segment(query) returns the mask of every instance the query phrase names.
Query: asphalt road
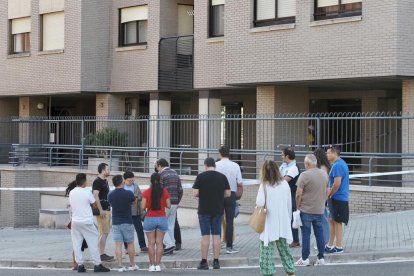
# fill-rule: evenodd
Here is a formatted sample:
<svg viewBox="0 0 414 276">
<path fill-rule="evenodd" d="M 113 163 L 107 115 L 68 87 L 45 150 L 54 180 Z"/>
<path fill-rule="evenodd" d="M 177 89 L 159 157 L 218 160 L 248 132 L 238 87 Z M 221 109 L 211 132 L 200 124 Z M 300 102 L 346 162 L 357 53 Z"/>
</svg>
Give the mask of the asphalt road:
<svg viewBox="0 0 414 276">
<path fill-rule="evenodd" d="M 357 264 L 335 265 L 328 265 L 321 267 L 312 267 L 298 268 L 296 275 L 339 276 L 351 275 L 376 276 L 409 276 L 414 275 L 414 261 L 409 261 L 405 262 L 395 262 L 379 263 Z M 211 270 L 207 271 L 187 270 L 166 270 L 160 273 L 155 273 L 155 275 L 199 275 L 228 275 L 247 276 L 260 275 L 258 268 L 229 268 L 216 271 Z M 32 276 L 55 275 L 63 276 L 86 275 L 67 270 L 28 269 L 0 269 L 0 276 Z M 127 272 L 121 274 L 123 275 L 154 275 L 154 273 L 150 273 L 146 271 L 142 270 L 137 272 Z M 94 274 L 95 275 L 120 275 L 120 273 L 116 271 L 111 271 L 110 273 Z M 286 275 L 282 269 L 278 266 L 276 275 Z M 93 273 L 90 269 L 88 273 Z"/>
</svg>

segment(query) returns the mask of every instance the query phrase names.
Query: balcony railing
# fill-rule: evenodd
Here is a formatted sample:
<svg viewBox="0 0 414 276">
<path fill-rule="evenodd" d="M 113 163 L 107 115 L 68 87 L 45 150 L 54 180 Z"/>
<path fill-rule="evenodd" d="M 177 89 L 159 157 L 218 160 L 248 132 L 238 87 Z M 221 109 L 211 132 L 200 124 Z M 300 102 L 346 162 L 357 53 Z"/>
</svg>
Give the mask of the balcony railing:
<svg viewBox="0 0 414 276">
<path fill-rule="evenodd" d="M 193 47 L 194 41 L 193 34 L 189 36 L 183 36 L 164 38 L 160 39 L 159 52 L 159 90 L 176 91 L 184 91 L 193 89 L 193 73 L 194 69 L 193 62 Z"/>
</svg>

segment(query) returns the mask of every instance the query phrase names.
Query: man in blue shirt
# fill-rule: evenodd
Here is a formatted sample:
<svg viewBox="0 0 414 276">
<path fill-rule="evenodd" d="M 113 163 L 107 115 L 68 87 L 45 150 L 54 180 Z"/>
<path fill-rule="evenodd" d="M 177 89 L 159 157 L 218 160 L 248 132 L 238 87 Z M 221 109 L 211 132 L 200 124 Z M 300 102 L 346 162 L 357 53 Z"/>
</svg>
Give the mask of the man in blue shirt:
<svg viewBox="0 0 414 276">
<path fill-rule="evenodd" d="M 108 194 L 108 201 L 112 208 L 112 234 L 116 245 L 115 254 L 119 267 L 118 271 L 123 272 L 128 270 L 122 265 L 122 246 L 124 242 L 128 244 L 128 254 L 130 262 L 130 267 L 127 269 L 134 272 L 140 268 L 134 262 L 135 253 L 134 244 L 134 228 L 132 219 L 131 208 L 136 199 L 132 192 L 124 189 L 124 183 L 122 175 L 115 175 L 112 180 L 116 189 Z"/>
<path fill-rule="evenodd" d="M 330 211 L 330 238 L 328 244 L 325 249 L 327 253 L 343 253 L 342 241 L 343 237 L 343 224 L 347 225 L 349 218 L 349 204 L 348 206 L 349 198 L 349 170 L 345 161 L 340 158 L 340 150 L 338 146 L 332 146 L 327 151 L 327 159 L 333 164 L 329 174 L 330 192 L 328 198 L 328 203 Z M 334 247 L 334 242 L 336 242 Z"/>
</svg>

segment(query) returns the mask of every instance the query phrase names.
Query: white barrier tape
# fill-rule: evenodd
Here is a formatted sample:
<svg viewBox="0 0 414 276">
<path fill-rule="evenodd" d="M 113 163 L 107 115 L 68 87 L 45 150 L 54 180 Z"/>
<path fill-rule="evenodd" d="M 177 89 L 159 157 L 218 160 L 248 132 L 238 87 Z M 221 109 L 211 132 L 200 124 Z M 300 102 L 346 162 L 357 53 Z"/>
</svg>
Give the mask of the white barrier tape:
<svg viewBox="0 0 414 276">
<path fill-rule="evenodd" d="M 379 173 L 361 174 L 354 174 L 349 176 L 350 179 L 359 178 L 366 178 L 371 177 L 384 176 L 395 175 L 399 175 L 414 174 L 414 171 L 396 171 L 394 172 L 387 172 Z"/>
<path fill-rule="evenodd" d="M 4 188 L 0 188 L 0 191 L 24 191 L 47 192 L 64 192 L 66 189 L 66 187 L 38 187 L 16 188 L 6 188 L 2 187 Z M 414 174 L 414 170 L 410 171 L 403 171 L 387 172 L 381 173 L 359 174 L 353 174 L 349 176 L 350 179 L 363 178 L 383 176 L 397 175 L 401 175 Z M 261 181 L 254 179 L 244 179 L 243 182 L 243 186 L 248 186 L 259 185 Z M 182 184 L 183 189 L 192 189 L 193 184 Z M 143 190 L 148 189 L 150 185 L 138 185 Z M 112 190 L 115 188 L 111 185 L 110 189 Z M 87 187 L 90 191 L 93 187 Z"/>
</svg>

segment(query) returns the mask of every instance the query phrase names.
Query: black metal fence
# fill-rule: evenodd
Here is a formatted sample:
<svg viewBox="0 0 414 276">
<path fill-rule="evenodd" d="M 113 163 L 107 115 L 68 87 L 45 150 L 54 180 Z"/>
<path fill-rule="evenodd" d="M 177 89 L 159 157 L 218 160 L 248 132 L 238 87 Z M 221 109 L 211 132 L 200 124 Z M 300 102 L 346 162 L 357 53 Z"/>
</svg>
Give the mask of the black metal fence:
<svg viewBox="0 0 414 276">
<path fill-rule="evenodd" d="M 147 172 L 151 170 L 153 160 L 162 155 L 170 160 L 171 166 L 177 169 L 182 174 L 197 174 L 204 158 L 208 156 L 217 156 L 217 148 L 223 143 L 231 148 L 232 158 L 242 166 L 244 178 L 256 178 L 263 159 L 270 158 L 279 159 L 281 148 L 288 146 L 293 147 L 297 153 L 299 162 L 303 162 L 303 156 L 317 148 L 333 144 L 341 146 L 343 156 L 348 163 L 352 173 L 384 172 L 410 169 L 414 152 L 413 117 L 394 113 L 326 113 L 316 114 L 224 115 L 188 115 L 123 118 L 75 117 L 61 118 L 4 118 L 0 120 L 1 131 L 0 140 L 0 158 L 3 163 L 10 163 L 16 166 L 31 164 L 45 164 L 49 166 L 74 166 L 83 168 L 94 163 L 95 157 L 109 160 L 115 169 Z M 391 186 L 400 186 L 403 178 L 399 176 L 387 176 L 376 179 L 369 179 L 369 183 Z M 360 181 L 364 185 L 368 181 Z"/>
</svg>

